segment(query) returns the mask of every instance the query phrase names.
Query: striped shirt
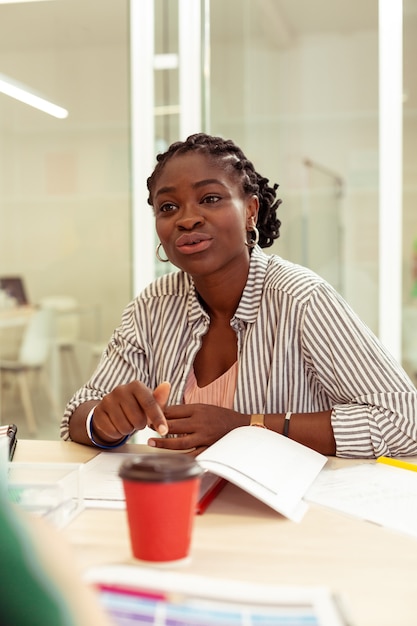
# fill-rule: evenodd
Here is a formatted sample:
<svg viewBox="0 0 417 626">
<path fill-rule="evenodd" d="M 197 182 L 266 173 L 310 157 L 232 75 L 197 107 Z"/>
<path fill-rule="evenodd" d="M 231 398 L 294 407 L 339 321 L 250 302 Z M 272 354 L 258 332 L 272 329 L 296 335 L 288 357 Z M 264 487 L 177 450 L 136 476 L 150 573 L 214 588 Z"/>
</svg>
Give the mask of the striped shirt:
<svg viewBox="0 0 417 626">
<path fill-rule="evenodd" d="M 338 293 L 324 280 L 309 270 L 262 251 L 257 246 L 252 252 L 248 277 L 239 305 L 230 323 L 237 336 L 238 370 L 233 409 L 243 413 L 307 413 L 331 409 L 337 456 L 345 457 L 371 457 L 383 455 L 417 455 L 417 390 L 403 370 Z M 74 409 L 87 400 L 100 400 L 118 385 L 138 379 L 152 389 L 164 380 L 172 383 L 169 404 L 182 403 L 187 380 L 202 339 L 210 324 L 209 316 L 200 303 L 191 277 L 181 271 L 159 277 L 127 306 L 96 371 L 88 382 L 69 401 L 61 425 L 61 437 L 69 441 L 69 419 Z"/>
</svg>

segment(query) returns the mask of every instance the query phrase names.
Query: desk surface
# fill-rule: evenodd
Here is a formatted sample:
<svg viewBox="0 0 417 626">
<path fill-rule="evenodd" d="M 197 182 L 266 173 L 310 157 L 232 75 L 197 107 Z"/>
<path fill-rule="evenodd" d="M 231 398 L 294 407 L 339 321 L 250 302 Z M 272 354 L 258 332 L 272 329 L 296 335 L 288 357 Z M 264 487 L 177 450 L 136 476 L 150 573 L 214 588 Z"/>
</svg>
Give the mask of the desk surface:
<svg viewBox="0 0 417 626">
<path fill-rule="evenodd" d="M 196 516 L 190 564 L 180 570 L 199 575 L 261 583 L 299 585 L 323 585 L 342 595 L 347 601 L 355 626 L 415 626 L 417 619 L 417 540 L 312 504 L 301 524 L 297 524 L 284 518 L 233 485 L 228 484 L 203 516 Z M 101 564 L 132 564 L 125 511 L 89 509 L 82 512 L 63 532 L 75 550 L 78 559 L 84 569 Z M 88 462 L 98 451 L 77 444 L 58 441 L 18 441 L 15 457 L 16 461 L 39 462 Z M 120 451 L 136 452 L 145 448 L 138 444 L 127 444 Z M 333 467 L 356 463 L 331 458 L 329 462 Z"/>
<path fill-rule="evenodd" d="M 34 307 L 28 305 L 15 307 L 0 309 L 0 328 L 8 328 L 16 326 L 22 326 L 26 324 L 35 311 Z"/>
</svg>

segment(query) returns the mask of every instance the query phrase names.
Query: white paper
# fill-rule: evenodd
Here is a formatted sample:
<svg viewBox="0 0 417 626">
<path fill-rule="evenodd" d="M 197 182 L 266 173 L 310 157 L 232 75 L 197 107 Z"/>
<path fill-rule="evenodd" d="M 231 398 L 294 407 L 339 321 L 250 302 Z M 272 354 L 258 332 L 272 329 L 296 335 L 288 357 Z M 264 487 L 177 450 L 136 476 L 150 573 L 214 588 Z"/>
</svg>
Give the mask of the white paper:
<svg viewBox="0 0 417 626">
<path fill-rule="evenodd" d="M 325 506 L 406 534 L 417 537 L 417 472 L 407 470 L 374 462 L 370 464 L 361 464 L 353 467 L 330 470 L 324 468 L 306 494 L 306 499 L 310 502 Z"/>
<path fill-rule="evenodd" d="M 84 465 L 82 478 L 83 484 L 83 491 L 85 502 L 85 506 L 89 507 L 106 508 L 125 508 L 125 499 L 122 482 L 118 475 L 119 468 L 126 459 L 132 457 L 132 453 L 102 452 Z"/>
<path fill-rule="evenodd" d="M 203 468 L 232 482 L 285 516 L 295 521 L 300 521 L 306 510 L 306 503 L 302 500 L 305 493 L 327 461 L 326 457 L 304 446 L 270 430 L 247 426 L 234 429 L 198 456 L 197 460 Z"/>
<path fill-rule="evenodd" d="M 83 466 L 83 491 L 85 502 L 85 506 L 89 508 L 98 508 L 125 509 L 125 499 L 122 482 L 118 475 L 119 468 L 126 459 L 132 456 L 132 453 L 102 452 L 95 457 Z M 203 497 L 207 491 L 211 488 L 218 477 L 205 472 L 202 477 L 200 485 L 199 496 L 199 500 Z"/>
</svg>

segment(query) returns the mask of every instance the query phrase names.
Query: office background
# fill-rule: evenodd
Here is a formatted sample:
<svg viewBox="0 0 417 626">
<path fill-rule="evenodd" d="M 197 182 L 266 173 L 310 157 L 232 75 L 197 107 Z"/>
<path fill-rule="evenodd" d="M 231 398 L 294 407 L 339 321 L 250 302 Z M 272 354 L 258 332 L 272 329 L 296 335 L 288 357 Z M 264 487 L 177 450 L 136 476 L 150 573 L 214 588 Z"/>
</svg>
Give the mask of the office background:
<svg viewBox="0 0 417 626">
<path fill-rule="evenodd" d="M 105 340 L 118 322 L 124 306 L 134 296 L 135 275 L 146 267 L 145 276 L 166 270 L 140 251 L 155 244 L 150 207 L 144 203 L 135 215 L 136 236 L 132 238 L 134 195 L 132 164 L 131 50 L 140 55 L 141 42 L 129 43 L 135 32 L 129 0 L 49 0 L 19 3 L 0 3 L 0 73 L 41 93 L 70 112 L 66 119 L 56 119 L 0 93 L 0 275 L 23 276 L 30 301 L 36 304 L 49 295 L 71 295 L 82 307 L 78 352 L 83 377 L 92 370 L 89 347 Z M 329 0 L 195 0 L 201 8 L 201 129 L 235 139 L 264 175 L 280 183 L 282 232 L 271 251 L 312 268 L 330 281 L 378 335 L 379 225 L 378 0 L 353 0 L 348 3 Z M 404 365 L 411 375 L 415 372 L 409 348 L 413 344 L 414 310 L 417 306 L 417 208 L 417 80 L 414 65 L 417 54 L 417 0 L 403 0 L 403 87 L 402 306 L 408 321 L 403 325 Z M 179 70 L 175 60 L 181 43 L 178 26 L 181 0 L 154 0 L 155 51 L 153 124 L 155 153 L 180 137 Z M 144 0 L 130 0 L 135 9 Z M 135 111 L 140 115 L 140 96 Z"/>
</svg>

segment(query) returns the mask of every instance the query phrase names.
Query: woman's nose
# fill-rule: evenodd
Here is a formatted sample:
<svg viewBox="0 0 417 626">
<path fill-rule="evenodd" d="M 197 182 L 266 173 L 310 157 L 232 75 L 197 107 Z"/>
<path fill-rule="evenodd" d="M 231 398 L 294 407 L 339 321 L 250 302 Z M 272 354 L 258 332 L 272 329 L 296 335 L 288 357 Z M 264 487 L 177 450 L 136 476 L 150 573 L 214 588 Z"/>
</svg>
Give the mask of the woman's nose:
<svg viewBox="0 0 417 626">
<path fill-rule="evenodd" d="M 180 213 L 177 220 L 177 224 L 178 228 L 183 229 L 190 230 L 200 225 L 204 222 L 204 218 L 196 208 L 186 207 Z"/>
</svg>

